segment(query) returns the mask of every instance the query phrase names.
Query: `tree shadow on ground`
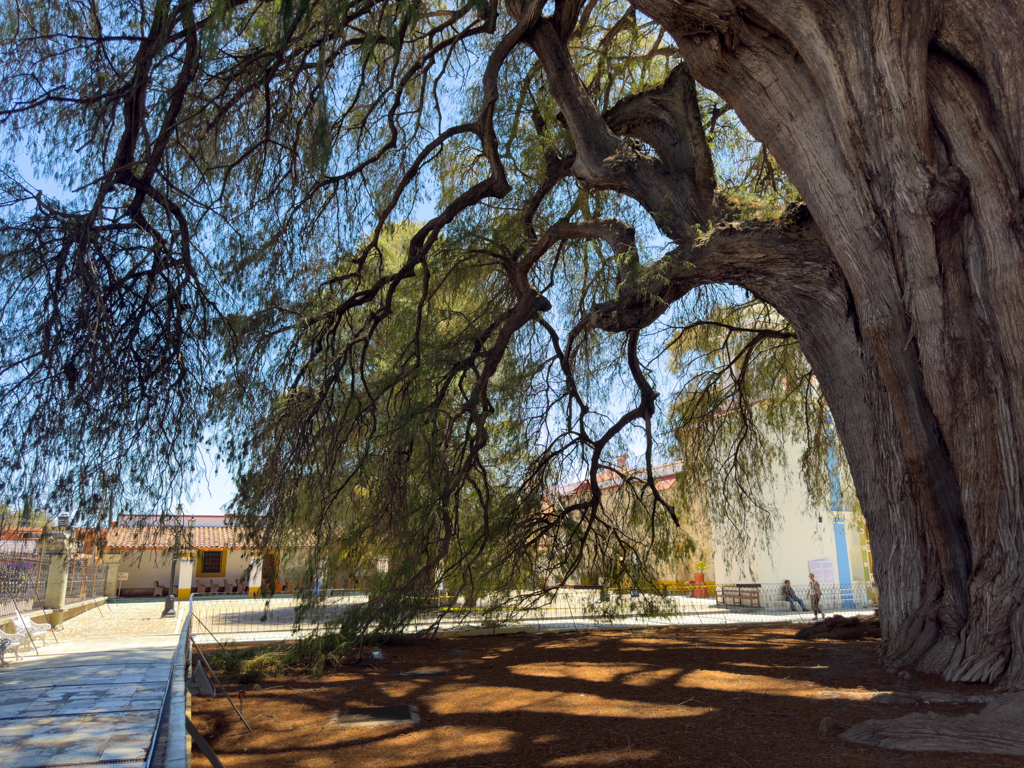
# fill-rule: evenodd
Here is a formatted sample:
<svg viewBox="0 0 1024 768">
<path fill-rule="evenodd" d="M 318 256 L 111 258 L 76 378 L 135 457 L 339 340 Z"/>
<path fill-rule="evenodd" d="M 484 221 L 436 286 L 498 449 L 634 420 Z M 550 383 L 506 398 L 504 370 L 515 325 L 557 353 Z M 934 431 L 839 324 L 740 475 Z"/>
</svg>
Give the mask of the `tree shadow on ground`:
<svg viewBox="0 0 1024 768">
<path fill-rule="evenodd" d="M 846 643 L 795 640 L 793 625 L 752 627 L 670 628 L 634 633 L 609 631 L 485 637 L 402 644 L 385 649 L 390 662 L 377 668 L 342 667 L 317 680 L 295 675 L 261 683 L 261 691 L 247 686 L 246 714 L 257 733 L 250 736 L 223 699 L 193 699 L 193 717 L 226 766 L 340 766 L 462 768 L 692 765 L 734 768 L 842 766 L 846 768 L 954 768 L 973 762 L 971 755 L 943 753 L 906 753 L 850 744 L 837 737 L 847 727 L 871 718 L 896 717 L 912 712 L 961 713 L 980 710 L 980 705 L 921 704 L 908 697 L 887 705 L 867 700 L 872 691 L 942 690 L 979 693 L 979 686 L 946 685 L 936 678 L 904 680 L 882 672 L 875 661 L 876 641 Z M 423 718 L 416 726 L 339 729 L 329 724 L 330 713 L 339 709 L 400 704 L 417 705 Z M 404 678 L 396 673 L 419 667 L 445 668 L 446 676 L 426 679 Z M 995 768 L 1021 765 L 1019 758 L 984 755 L 981 764 Z M 457 648 L 475 648 L 471 654 L 439 654 Z"/>
</svg>

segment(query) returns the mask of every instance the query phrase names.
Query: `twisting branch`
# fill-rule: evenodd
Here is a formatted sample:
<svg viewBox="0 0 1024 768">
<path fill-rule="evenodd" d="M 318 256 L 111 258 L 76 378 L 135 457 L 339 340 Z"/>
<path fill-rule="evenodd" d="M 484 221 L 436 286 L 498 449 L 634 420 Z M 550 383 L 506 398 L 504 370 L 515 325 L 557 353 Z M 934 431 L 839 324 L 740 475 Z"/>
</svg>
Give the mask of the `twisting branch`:
<svg viewBox="0 0 1024 768">
<path fill-rule="evenodd" d="M 619 139 L 597 107 L 577 75 L 566 44 L 558 35 L 552 22 L 541 20 L 528 41 L 543 67 L 549 88 L 575 141 L 577 152 L 572 171 L 578 179 L 594 189 L 615 190 L 638 200 L 656 220 L 664 233 L 681 244 L 691 239 L 694 224 L 706 222 L 713 185 L 713 174 L 693 157 L 692 145 L 681 153 L 673 147 L 667 156 L 672 164 L 645 154 L 631 141 Z M 681 132 L 688 131 L 693 120 L 692 109 L 696 104 L 694 95 L 691 104 L 684 99 L 674 111 L 662 110 L 664 122 L 675 122 L 677 117 L 686 121 L 673 126 Z M 678 70 L 662 100 L 667 104 L 679 99 L 678 93 L 694 87 L 685 70 Z M 649 108 L 658 101 L 656 96 L 653 101 L 644 99 L 635 100 L 632 107 L 624 106 L 620 112 L 622 128 L 628 128 L 633 114 Z M 699 111 L 693 129 L 700 131 Z M 658 142 L 660 134 L 656 131 L 648 134 Z M 707 188 L 695 188 L 695 179 Z M 667 151 L 668 142 L 659 141 Z"/>
<path fill-rule="evenodd" d="M 670 305 L 688 292 L 701 286 L 720 283 L 741 285 L 767 300 L 784 292 L 792 293 L 797 275 L 810 296 L 815 285 L 825 285 L 831 290 L 837 283 L 834 260 L 818 229 L 802 204 L 790 206 L 778 221 L 744 221 L 720 225 L 687 249 L 677 249 L 658 262 L 644 268 L 637 278 L 624 284 L 617 300 L 593 307 L 589 321 L 595 327 L 612 332 L 646 327 L 664 313 Z"/>
</svg>

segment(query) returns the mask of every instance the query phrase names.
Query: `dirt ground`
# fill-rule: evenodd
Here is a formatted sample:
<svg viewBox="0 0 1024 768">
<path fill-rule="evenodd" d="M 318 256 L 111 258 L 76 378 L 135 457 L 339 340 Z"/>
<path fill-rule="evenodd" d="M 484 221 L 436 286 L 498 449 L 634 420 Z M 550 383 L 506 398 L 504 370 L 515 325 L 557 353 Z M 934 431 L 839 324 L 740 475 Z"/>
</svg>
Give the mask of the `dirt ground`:
<svg viewBox="0 0 1024 768">
<path fill-rule="evenodd" d="M 699 766 L 703 768 L 847 767 L 852 768 L 939 768 L 1024 766 L 1022 757 L 902 752 L 849 744 L 836 736 L 848 726 L 873 718 L 894 718 L 914 711 L 959 714 L 979 711 L 983 705 L 922 704 L 902 697 L 903 704 L 881 704 L 855 700 L 873 691 L 986 693 L 980 686 L 952 685 L 924 676 L 908 680 L 881 671 L 875 659 L 876 641 L 799 641 L 792 636 L 797 628 L 792 624 L 710 628 L 672 627 L 652 630 L 531 634 L 425 641 L 383 647 L 387 661 L 374 667 L 347 666 L 315 679 L 296 675 L 262 680 L 257 685 L 225 685 L 232 694 L 245 688 L 244 714 L 256 732 L 250 736 L 223 696 L 192 699 L 192 718 L 226 766 L 262 768 L 333 766 L 340 768 L 486 768 L 618 766 Z M 417 726 L 340 728 L 327 723 L 333 710 L 399 704 L 417 705 L 423 718 Z M 428 667 L 446 669 L 443 677 L 415 679 L 400 678 L 399 672 Z M 196 747 L 193 766 L 209 766 Z"/>
</svg>

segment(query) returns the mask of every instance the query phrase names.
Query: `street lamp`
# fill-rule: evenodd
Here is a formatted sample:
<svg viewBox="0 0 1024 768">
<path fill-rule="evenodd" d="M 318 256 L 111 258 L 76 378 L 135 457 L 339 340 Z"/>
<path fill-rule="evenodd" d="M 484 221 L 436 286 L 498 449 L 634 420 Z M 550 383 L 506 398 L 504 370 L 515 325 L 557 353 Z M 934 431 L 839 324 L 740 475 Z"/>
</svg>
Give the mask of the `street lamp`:
<svg viewBox="0 0 1024 768">
<path fill-rule="evenodd" d="M 162 618 L 175 615 L 175 579 L 177 562 L 182 553 L 192 550 L 194 518 L 191 518 L 188 527 L 184 525 L 184 514 L 179 503 L 170 529 L 171 539 L 169 550 L 172 557 L 172 563 L 171 578 Z"/>
<path fill-rule="evenodd" d="M 165 601 L 165 606 L 161 618 L 175 616 L 175 574 L 178 557 L 177 547 L 172 550 L 172 566 L 171 577 L 168 590 L 168 594 Z"/>
</svg>

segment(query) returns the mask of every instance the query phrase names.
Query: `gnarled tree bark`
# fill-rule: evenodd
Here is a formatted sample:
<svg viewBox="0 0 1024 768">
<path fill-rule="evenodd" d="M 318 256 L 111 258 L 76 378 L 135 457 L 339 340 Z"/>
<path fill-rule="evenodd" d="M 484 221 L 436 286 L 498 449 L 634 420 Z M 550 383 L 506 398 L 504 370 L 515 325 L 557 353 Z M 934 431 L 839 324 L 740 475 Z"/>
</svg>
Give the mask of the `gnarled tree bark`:
<svg viewBox="0 0 1024 768">
<path fill-rule="evenodd" d="M 832 408 L 872 536 L 882 603 L 883 661 L 890 667 L 908 665 L 952 679 L 1024 687 L 1024 360 L 1024 70 L 1020 67 L 1019 42 L 1024 36 L 1024 6 L 1017 2 L 970 3 L 863 0 L 838 6 L 815 1 L 635 0 L 635 6 L 671 31 L 695 78 L 727 100 L 755 136 L 768 146 L 806 201 L 822 242 L 815 269 L 767 248 L 748 270 L 734 254 L 721 253 L 704 262 L 688 259 L 714 278 L 744 286 L 773 305 L 792 323 Z M 615 330 L 643 322 L 605 311 L 596 321 Z M 678 275 L 670 292 L 684 294 L 696 275 Z"/>
</svg>

